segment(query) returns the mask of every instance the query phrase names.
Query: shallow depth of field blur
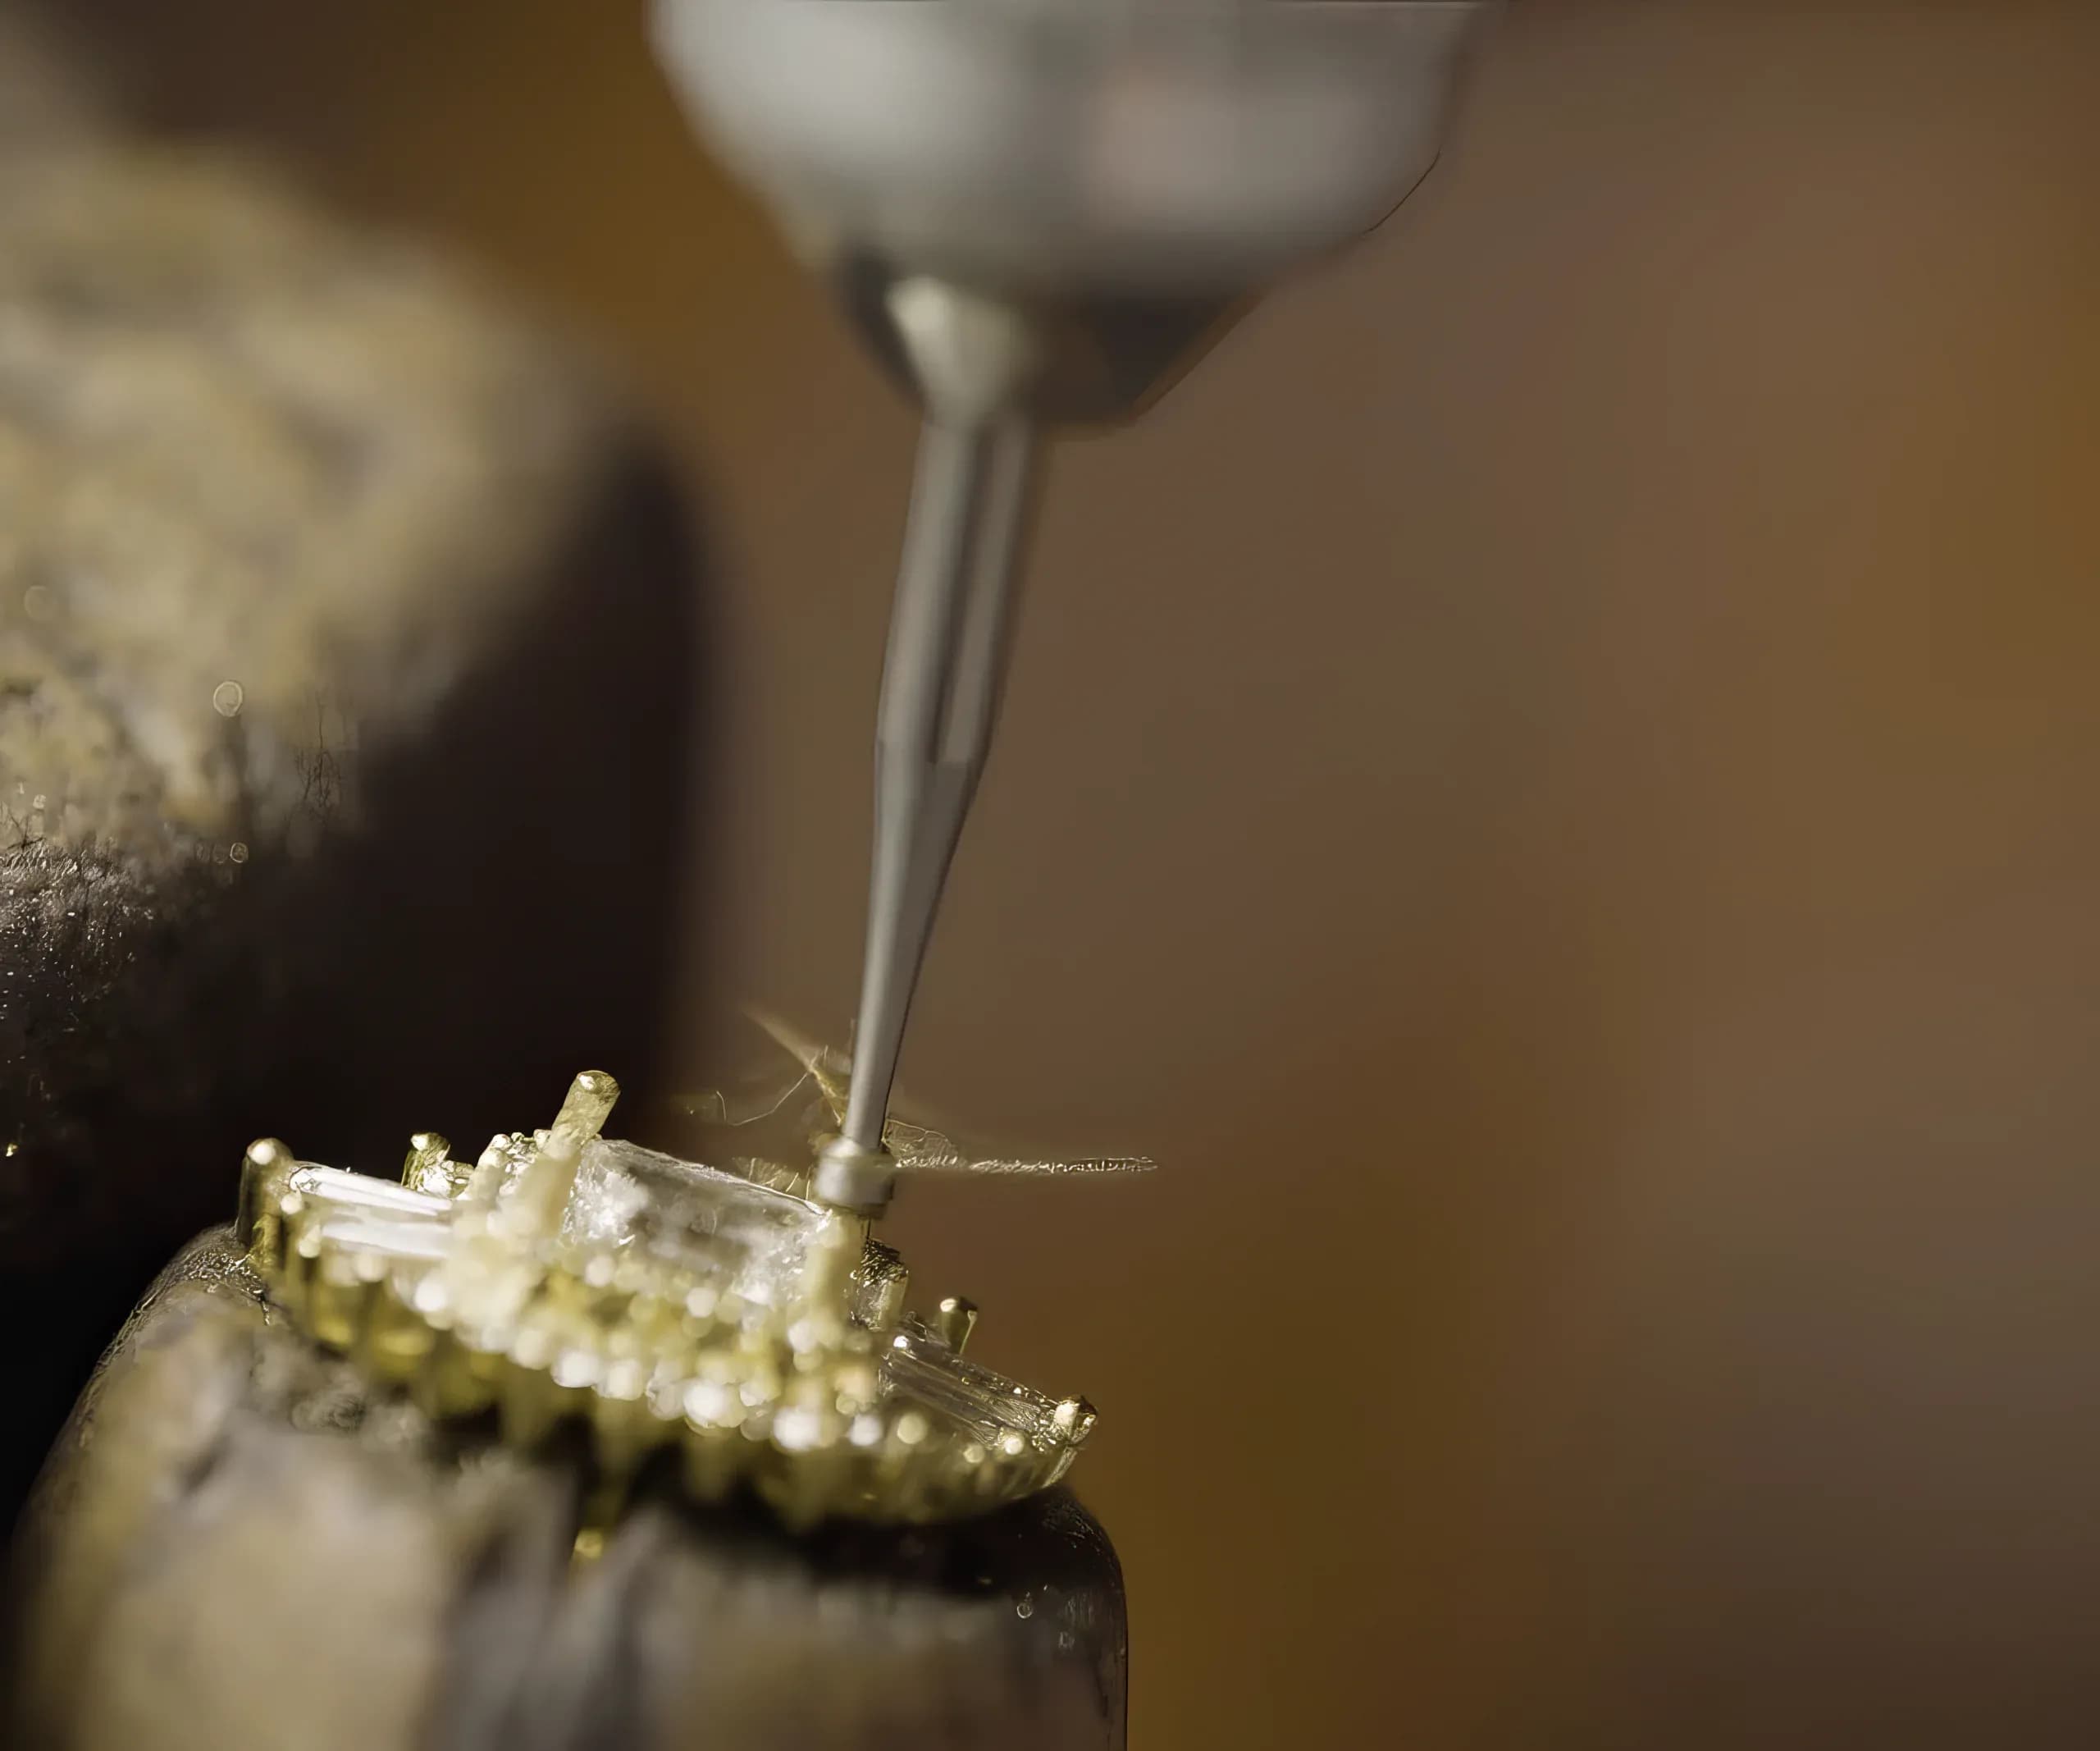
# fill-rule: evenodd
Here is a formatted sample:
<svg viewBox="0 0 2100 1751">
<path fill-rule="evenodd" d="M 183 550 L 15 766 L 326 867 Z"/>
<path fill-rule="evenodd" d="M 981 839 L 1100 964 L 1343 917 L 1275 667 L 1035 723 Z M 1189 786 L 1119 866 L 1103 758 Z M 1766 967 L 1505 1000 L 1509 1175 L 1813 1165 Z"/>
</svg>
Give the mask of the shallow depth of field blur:
<svg viewBox="0 0 2100 1751">
<path fill-rule="evenodd" d="M 1440 169 L 1369 248 L 1273 299 L 1134 432 L 1057 455 L 1002 734 L 928 976 L 904 1082 L 979 1127 L 1155 1154 L 1165 1169 L 1144 1183 L 920 1187 L 898 1216 L 921 1282 L 981 1300 L 984 1355 L 1102 1412 L 1075 1481 L 1121 1549 L 1130 1590 L 1135 1747 L 2070 1745 L 2100 1706 L 2095 1237 L 2100 1231 L 2100 514 L 2090 505 L 2100 448 L 2100 16 L 2078 7 L 1539 4 L 1514 9 Z M 872 714 L 912 423 L 755 213 L 692 144 L 647 56 L 639 5 L 561 0 L 272 6 L 258 0 L 96 0 L 73 9 L 115 44 L 170 127 L 246 131 L 352 208 L 450 244 L 587 332 L 651 400 L 685 455 L 717 566 L 711 751 L 729 797 L 700 839 L 718 880 L 689 932 L 695 1041 L 719 999 L 756 995 L 819 1027 L 850 1012 L 862 915 Z"/>
</svg>

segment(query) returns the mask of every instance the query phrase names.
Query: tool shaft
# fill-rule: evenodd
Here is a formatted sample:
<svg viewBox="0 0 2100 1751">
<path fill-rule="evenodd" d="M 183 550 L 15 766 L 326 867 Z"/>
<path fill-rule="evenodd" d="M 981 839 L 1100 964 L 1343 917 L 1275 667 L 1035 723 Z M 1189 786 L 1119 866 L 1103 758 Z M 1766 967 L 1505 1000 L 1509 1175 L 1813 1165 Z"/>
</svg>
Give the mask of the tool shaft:
<svg viewBox="0 0 2100 1751">
<path fill-rule="evenodd" d="M 903 1034 L 948 871 L 992 741 L 1005 678 L 1015 587 L 1034 494 L 1037 444 L 1033 427 L 1020 417 L 998 415 L 970 422 L 929 417 L 919 448 L 878 711 L 874 848 L 867 936 L 844 1137 L 861 1150 L 879 1151 Z"/>
</svg>

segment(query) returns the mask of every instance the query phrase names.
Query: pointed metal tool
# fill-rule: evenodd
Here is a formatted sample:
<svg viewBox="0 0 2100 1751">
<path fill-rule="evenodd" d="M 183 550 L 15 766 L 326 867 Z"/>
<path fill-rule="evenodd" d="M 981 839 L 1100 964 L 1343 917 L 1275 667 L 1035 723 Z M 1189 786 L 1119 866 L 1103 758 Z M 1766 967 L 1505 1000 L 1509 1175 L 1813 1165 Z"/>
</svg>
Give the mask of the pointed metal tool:
<svg viewBox="0 0 2100 1751">
<path fill-rule="evenodd" d="M 1039 431 L 1116 425 L 1136 416 L 1264 287 L 1375 227 L 1405 198 L 1436 158 L 1461 63 L 1495 0 L 655 0 L 655 44 L 702 135 L 772 211 L 792 245 L 925 410 L 878 718 L 874 861 L 852 1085 L 842 1131 L 820 1153 L 814 1187 L 822 1199 L 866 1214 L 884 1207 L 894 1179 L 883 1121 L 914 990 L 945 880 L 995 726 Z"/>
</svg>

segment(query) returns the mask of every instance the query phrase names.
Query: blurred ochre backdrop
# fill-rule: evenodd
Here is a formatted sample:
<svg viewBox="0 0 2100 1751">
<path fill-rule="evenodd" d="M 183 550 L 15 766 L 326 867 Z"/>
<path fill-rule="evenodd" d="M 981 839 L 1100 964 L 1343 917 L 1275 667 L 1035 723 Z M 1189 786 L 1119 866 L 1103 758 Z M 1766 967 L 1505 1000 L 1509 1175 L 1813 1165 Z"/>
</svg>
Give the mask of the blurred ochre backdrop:
<svg viewBox="0 0 2100 1751">
<path fill-rule="evenodd" d="M 1167 1171 L 1142 1186 L 925 1190 L 902 1218 L 924 1281 L 979 1295 L 992 1358 L 1089 1392 L 1105 1416 L 1078 1480 L 1122 1549 L 1132 1593 L 1136 1747 L 2084 1744 L 2100 1703 L 2100 1389 L 2094 1387 L 2100 878 L 2100 514 L 2090 507 L 2100 391 L 2100 16 L 2083 7 L 1536 5 L 1516 10 L 1446 163 L 1372 249 L 1274 299 L 1134 433 L 1059 455 L 998 751 L 927 985 L 906 1083 L 991 1125 L 1157 1153 Z M 239 0 L 99 0 L 171 123 L 255 131 L 348 203 L 465 249 L 596 336 L 685 446 L 724 566 L 714 655 L 733 804 L 705 840 L 729 898 L 692 926 L 694 999 L 756 991 L 820 1025 L 848 1011 L 864 885 L 868 735 L 910 450 L 910 421 L 689 139 L 646 59 L 637 5 L 595 0 L 371 0 L 320 10 Z"/>
</svg>

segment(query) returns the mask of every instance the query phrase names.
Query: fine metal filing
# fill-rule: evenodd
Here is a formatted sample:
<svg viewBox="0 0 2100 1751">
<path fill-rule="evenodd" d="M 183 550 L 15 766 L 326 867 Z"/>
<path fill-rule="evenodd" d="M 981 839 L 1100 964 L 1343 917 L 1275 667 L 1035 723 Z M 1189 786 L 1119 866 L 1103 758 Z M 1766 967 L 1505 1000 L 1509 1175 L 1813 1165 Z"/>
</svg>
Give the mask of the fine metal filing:
<svg viewBox="0 0 2100 1751">
<path fill-rule="evenodd" d="M 1463 62 L 1495 0 L 655 0 L 655 41 L 699 133 L 771 212 L 803 262 L 828 285 L 874 353 L 916 396 L 924 415 L 878 711 L 874 843 L 869 921 L 848 1109 L 818 1161 L 815 1191 L 825 1201 L 869 1214 L 886 1205 L 896 1177 L 883 1128 L 906 1021 L 949 866 L 992 738 L 1004 675 L 1016 576 L 1025 542 L 1040 432 L 1115 426 L 1139 414 L 1264 287 L 1377 226 L 1434 163 Z"/>
</svg>

